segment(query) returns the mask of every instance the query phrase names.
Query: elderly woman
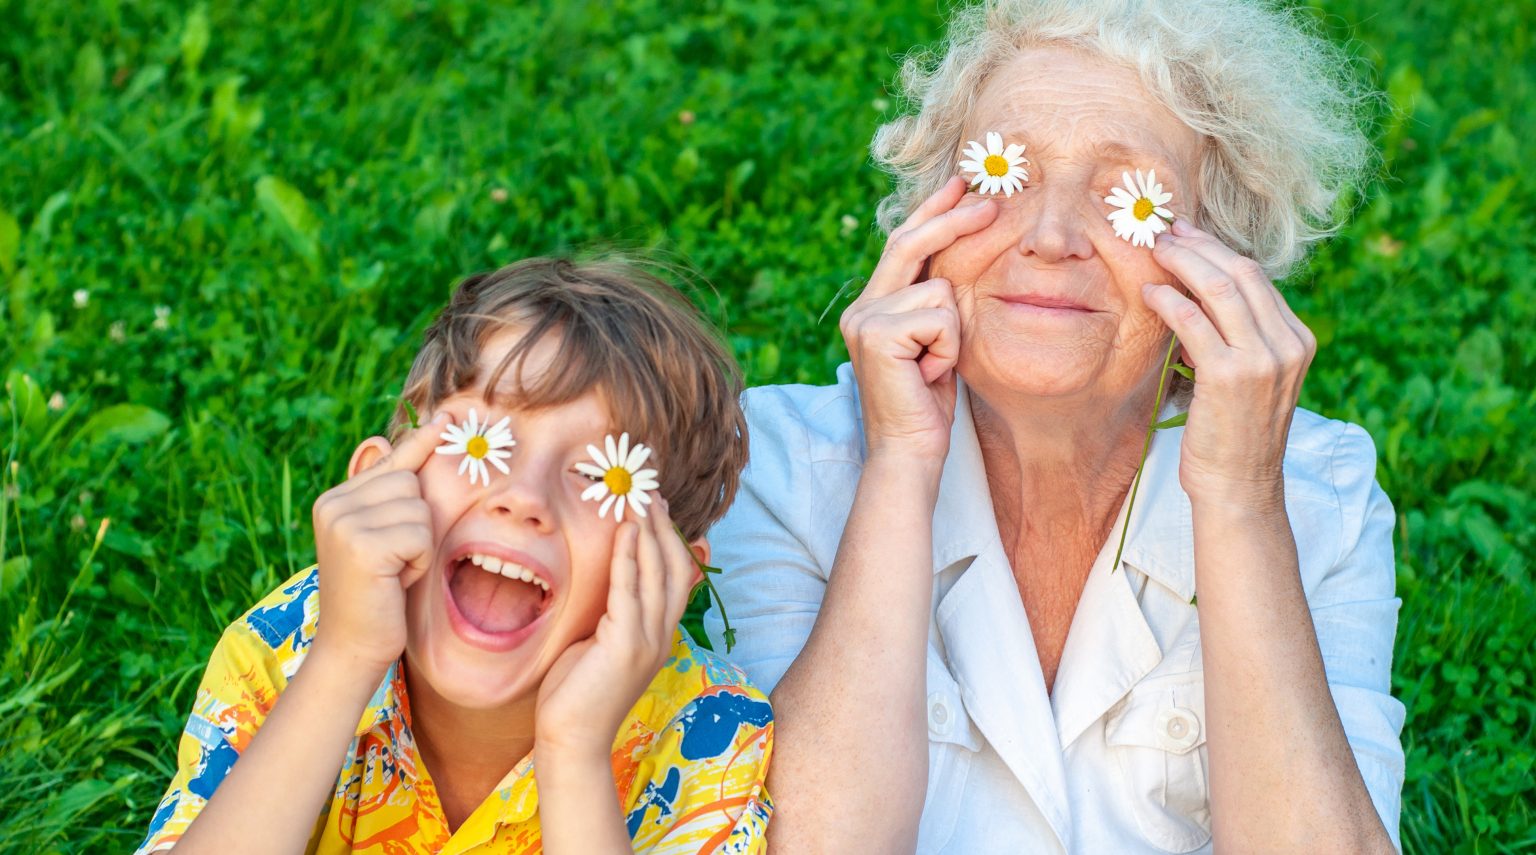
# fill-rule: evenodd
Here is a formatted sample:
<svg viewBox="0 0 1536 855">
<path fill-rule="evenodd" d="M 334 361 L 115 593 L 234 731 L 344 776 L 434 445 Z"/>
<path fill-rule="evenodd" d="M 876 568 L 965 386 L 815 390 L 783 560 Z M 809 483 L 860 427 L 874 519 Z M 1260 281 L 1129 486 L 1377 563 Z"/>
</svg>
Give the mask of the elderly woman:
<svg viewBox="0 0 1536 855">
<path fill-rule="evenodd" d="M 1371 162 L 1342 57 L 1286 13 L 1246 0 L 996 0 L 956 11 L 942 57 L 909 61 L 904 80 L 916 112 L 879 129 L 873 152 L 897 182 L 881 209 L 891 237 L 866 289 L 841 319 L 851 359 L 832 387 L 764 387 L 746 395 L 753 457 L 736 504 L 714 534 L 740 665 L 773 695 L 779 732 L 770 786 L 778 803 L 771 838 L 780 852 L 1390 852 L 1397 844 L 1404 708 L 1388 692 L 1396 614 L 1391 505 L 1374 480 L 1375 450 L 1364 430 L 1295 407 L 1316 341 L 1272 283 L 1333 227 L 1338 201 Z M 1167 393 L 1162 419 L 1184 412 L 1188 424 L 1148 435 L 1155 405 Z M 1195 383 L 1162 370 L 1174 335 Z"/>
</svg>

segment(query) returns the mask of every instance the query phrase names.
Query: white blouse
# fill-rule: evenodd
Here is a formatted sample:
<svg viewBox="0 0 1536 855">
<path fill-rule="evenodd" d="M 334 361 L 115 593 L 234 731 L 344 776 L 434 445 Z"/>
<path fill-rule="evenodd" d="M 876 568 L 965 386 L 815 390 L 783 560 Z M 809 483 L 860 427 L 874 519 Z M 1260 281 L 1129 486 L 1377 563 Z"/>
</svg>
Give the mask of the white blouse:
<svg viewBox="0 0 1536 855">
<path fill-rule="evenodd" d="M 929 774 L 917 849 L 918 853 L 1054 852 L 1090 853 L 1211 851 L 1211 838 L 1201 645 L 1195 596 L 1191 508 L 1177 478 L 1182 428 L 1160 431 L 1152 445 L 1119 573 L 1109 571 L 1125 511 L 1089 575 L 1066 640 L 1053 693 L 1047 693 L 1028 621 L 998 533 L 967 395 L 962 387 L 933 521 L 934 597 L 927 660 Z M 733 507 L 710 533 L 720 589 L 737 635 L 732 657 L 765 692 L 774 688 L 810 636 L 860 475 L 864 451 L 852 366 L 844 364 L 833 387 L 782 386 L 751 389 L 742 398 L 750 426 L 751 459 Z M 1291 428 L 1284 465 L 1287 511 L 1298 541 L 1301 574 L 1335 704 L 1374 805 L 1397 844 L 1404 756 L 1399 737 L 1406 709 L 1388 693 L 1397 612 L 1392 537 L 1395 512 L 1375 480 L 1375 445 L 1361 428 L 1298 409 Z M 704 623 L 714 645 L 723 651 L 719 614 L 711 609 Z"/>
</svg>

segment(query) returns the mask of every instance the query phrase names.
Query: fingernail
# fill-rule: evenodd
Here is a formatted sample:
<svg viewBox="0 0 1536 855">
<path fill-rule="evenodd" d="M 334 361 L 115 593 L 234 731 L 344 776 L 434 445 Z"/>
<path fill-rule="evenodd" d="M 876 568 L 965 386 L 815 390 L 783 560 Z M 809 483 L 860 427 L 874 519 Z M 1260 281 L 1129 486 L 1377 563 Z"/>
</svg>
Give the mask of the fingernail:
<svg viewBox="0 0 1536 855">
<path fill-rule="evenodd" d="M 1194 227 L 1186 220 L 1182 218 L 1177 218 L 1173 221 L 1172 230 L 1180 235 L 1189 235 L 1195 232 Z"/>
</svg>

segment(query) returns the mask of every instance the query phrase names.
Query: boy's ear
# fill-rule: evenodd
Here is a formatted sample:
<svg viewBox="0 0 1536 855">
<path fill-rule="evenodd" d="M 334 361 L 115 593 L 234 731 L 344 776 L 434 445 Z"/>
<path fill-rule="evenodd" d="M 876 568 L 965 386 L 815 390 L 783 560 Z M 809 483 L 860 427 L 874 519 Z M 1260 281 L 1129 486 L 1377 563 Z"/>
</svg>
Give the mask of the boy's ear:
<svg viewBox="0 0 1536 855">
<path fill-rule="evenodd" d="M 391 451 L 393 447 L 388 440 L 381 436 L 371 436 L 358 445 L 349 462 L 347 475 L 349 479 L 370 468 Z"/>
<path fill-rule="evenodd" d="M 702 537 L 689 544 L 690 549 L 697 560 L 702 564 L 708 566 L 710 563 L 711 549 L 707 538 Z"/>
</svg>

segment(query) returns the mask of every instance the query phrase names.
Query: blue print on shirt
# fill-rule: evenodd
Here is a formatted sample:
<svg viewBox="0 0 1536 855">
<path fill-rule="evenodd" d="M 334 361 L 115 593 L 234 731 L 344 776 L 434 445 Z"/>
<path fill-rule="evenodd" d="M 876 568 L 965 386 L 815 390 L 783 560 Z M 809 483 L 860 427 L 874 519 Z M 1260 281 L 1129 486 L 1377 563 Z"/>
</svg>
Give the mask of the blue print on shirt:
<svg viewBox="0 0 1536 855">
<path fill-rule="evenodd" d="M 203 742 L 197 768 L 188 781 L 187 788 L 192 793 L 206 800 L 210 798 L 239 757 L 238 752 L 226 741 L 221 739 L 211 743 Z"/>
<path fill-rule="evenodd" d="M 726 692 L 702 697 L 693 702 L 678 719 L 684 732 L 679 751 L 686 760 L 698 760 L 719 756 L 734 743 L 739 726 L 745 723 L 762 727 L 772 720 L 771 706 L 765 701 L 757 700 L 742 694 Z"/>
<path fill-rule="evenodd" d="M 654 781 L 648 783 L 636 806 L 627 816 L 626 823 L 629 835 L 633 839 L 637 833 L 645 816 L 653 806 L 659 808 L 658 821 L 672 815 L 674 802 L 680 789 L 681 777 L 680 770 L 675 766 L 670 768 L 665 780 L 661 786 L 657 787 Z"/>
<path fill-rule="evenodd" d="M 285 596 L 281 601 L 271 606 L 252 609 L 245 621 L 270 648 L 277 649 L 289 639 L 299 633 L 306 621 L 306 606 L 310 598 L 318 592 L 318 572 L 312 572 L 281 590 Z"/>
</svg>

